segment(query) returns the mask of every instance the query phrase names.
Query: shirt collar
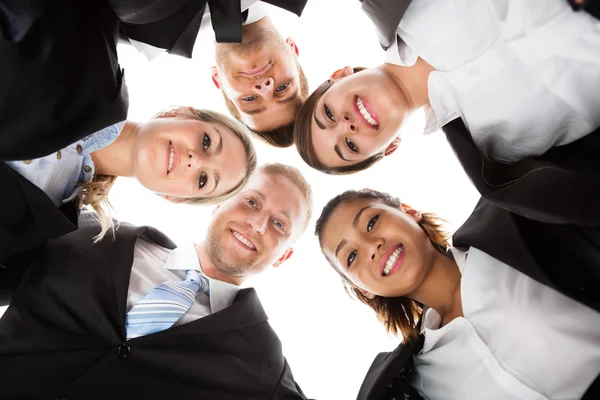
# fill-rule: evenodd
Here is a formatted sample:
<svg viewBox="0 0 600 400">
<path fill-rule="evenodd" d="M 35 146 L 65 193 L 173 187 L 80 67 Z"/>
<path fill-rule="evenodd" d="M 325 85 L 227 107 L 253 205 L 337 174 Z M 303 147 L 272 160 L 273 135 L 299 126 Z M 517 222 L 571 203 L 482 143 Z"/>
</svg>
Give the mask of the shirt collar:
<svg viewBox="0 0 600 400">
<path fill-rule="evenodd" d="M 262 2 L 258 1 L 247 8 L 248 14 L 246 19 L 243 25 L 248 25 L 258 21 L 267 16 L 268 12 L 267 7 Z M 242 10 L 244 6 L 242 3 Z"/>
<path fill-rule="evenodd" d="M 183 271 L 192 269 L 200 272 L 208 279 L 210 290 L 210 302 L 211 310 L 214 314 L 232 305 L 240 289 L 238 286 L 206 276 L 201 268 L 194 244 L 189 242 L 172 250 L 169 254 L 165 263 L 164 267 L 169 270 L 179 270 Z"/>
</svg>

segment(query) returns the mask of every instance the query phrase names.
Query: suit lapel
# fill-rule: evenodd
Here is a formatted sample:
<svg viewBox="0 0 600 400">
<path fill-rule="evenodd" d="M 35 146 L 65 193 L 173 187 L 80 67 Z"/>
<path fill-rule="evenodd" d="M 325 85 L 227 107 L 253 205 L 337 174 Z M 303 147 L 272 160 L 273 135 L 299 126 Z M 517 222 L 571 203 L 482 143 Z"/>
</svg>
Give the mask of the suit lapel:
<svg viewBox="0 0 600 400">
<path fill-rule="evenodd" d="M 247 288 L 239 291 L 232 305 L 216 313 L 200 318 L 195 321 L 175 327 L 157 333 L 154 335 L 185 335 L 189 334 L 194 335 L 211 332 L 223 332 L 242 328 L 264 322 L 268 320 L 266 313 L 263 308 L 256 292 L 253 288 Z"/>
<path fill-rule="evenodd" d="M 553 286 L 548 277 L 538 265 L 537 261 L 525 245 L 528 239 L 523 237 L 521 232 L 515 224 L 514 216 L 509 212 L 484 199 L 480 199 L 473 212 L 468 219 L 453 235 L 453 243 L 455 247 L 463 248 L 474 247 L 482 251 L 529 276 L 534 279 L 548 286 Z"/>
<path fill-rule="evenodd" d="M 412 343 L 401 343 L 393 352 L 385 353 L 379 353 L 376 357 L 368 371 L 362 384 L 356 400 L 377 400 L 388 399 L 385 397 L 389 390 L 390 386 L 396 376 L 404 372 L 405 365 L 409 363 L 411 357 L 415 354 L 419 352 L 423 344 L 423 339 L 422 337 Z M 409 386 L 409 381 L 404 383 Z"/>
<path fill-rule="evenodd" d="M 76 229 L 77 227 L 77 214 L 75 203 L 73 202 L 63 206 L 66 214 L 56 207 L 47 195 L 40 189 L 2 162 L 1 166 L 3 170 L 2 175 L 11 176 L 19 184 L 28 207 L 36 222 L 49 239 L 57 238 Z"/>
</svg>

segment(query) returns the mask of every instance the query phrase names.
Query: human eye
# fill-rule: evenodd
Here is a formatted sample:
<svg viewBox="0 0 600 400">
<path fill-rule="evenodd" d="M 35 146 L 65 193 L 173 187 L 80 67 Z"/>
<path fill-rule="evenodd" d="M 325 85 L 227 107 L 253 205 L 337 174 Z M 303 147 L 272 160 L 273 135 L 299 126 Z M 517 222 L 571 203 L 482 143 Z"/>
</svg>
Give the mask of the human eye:
<svg viewBox="0 0 600 400">
<path fill-rule="evenodd" d="M 251 198 L 249 198 L 246 200 L 248 204 L 252 207 L 256 207 L 257 205 L 257 203 Z"/>
<path fill-rule="evenodd" d="M 377 215 L 370 219 L 367 225 L 367 232 L 370 232 L 374 227 L 379 217 L 379 215 Z"/>
<path fill-rule="evenodd" d="M 347 260 L 347 268 L 350 268 L 351 265 L 355 259 L 357 254 L 357 250 L 355 250 L 349 253 Z"/>
<path fill-rule="evenodd" d="M 199 188 L 202 189 L 206 184 L 208 180 L 208 177 L 206 173 L 202 172 L 200 175 L 199 180 Z"/>
<path fill-rule="evenodd" d="M 203 148 L 205 151 L 210 147 L 211 143 L 211 139 L 210 136 L 206 133 L 205 132 L 203 137 L 202 144 Z"/>
<path fill-rule="evenodd" d="M 349 150 L 354 153 L 358 153 L 359 151 L 358 146 L 348 138 L 345 138 L 346 144 Z"/>
<path fill-rule="evenodd" d="M 242 101 L 245 101 L 250 102 L 255 100 L 259 97 L 255 96 L 248 96 L 250 97 L 241 98 Z"/>
<path fill-rule="evenodd" d="M 289 87 L 290 83 L 289 82 L 284 84 L 283 84 L 276 88 L 276 92 L 282 92 L 284 91 Z"/>
<path fill-rule="evenodd" d="M 326 116 L 330 121 L 335 122 L 335 119 L 333 114 L 327 105 L 324 104 L 323 106 L 324 112 Z"/>
<path fill-rule="evenodd" d="M 285 233 L 285 227 L 284 223 L 278 220 L 273 220 L 273 223 L 280 232 Z"/>
</svg>

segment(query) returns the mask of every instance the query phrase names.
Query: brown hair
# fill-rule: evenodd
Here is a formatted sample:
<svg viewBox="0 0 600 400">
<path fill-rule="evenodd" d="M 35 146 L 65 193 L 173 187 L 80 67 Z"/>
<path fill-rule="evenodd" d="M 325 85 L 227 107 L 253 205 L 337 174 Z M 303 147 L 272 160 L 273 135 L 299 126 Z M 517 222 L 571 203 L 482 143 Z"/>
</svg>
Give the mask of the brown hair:
<svg viewBox="0 0 600 400">
<path fill-rule="evenodd" d="M 245 185 L 256 168 L 257 156 L 246 127 L 235 120 L 213 111 L 196 109 L 192 107 L 176 106 L 159 111 L 153 118 L 172 118 L 193 119 L 222 125 L 231 130 L 241 142 L 245 150 L 247 165 L 246 174 L 238 184 L 230 191 L 213 198 L 196 197 L 192 198 L 178 198 L 170 200 L 175 203 L 199 204 L 208 205 L 219 203 L 234 195 Z M 95 241 L 101 240 L 109 230 L 114 230 L 114 223 L 110 215 L 112 208 L 108 200 L 108 194 L 116 179 L 116 176 L 104 175 L 95 175 L 91 181 L 83 184 L 78 195 L 79 204 L 92 207 L 96 213 L 101 225 L 101 232 L 95 237 Z M 103 205 L 107 206 L 105 211 Z"/>
<path fill-rule="evenodd" d="M 338 175 L 349 174 L 364 170 L 370 167 L 380 160 L 385 156 L 383 151 L 355 164 L 340 166 L 342 167 L 331 167 L 327 166 L 317 159 L 312 143 L 312 133 L 311 126 L 316 105 L 319 100 L 333 85 L 335 81 L 330 79 L 320 85 L 308 98 L 298 113 L 297 113 L 294 130 L 294 140 L 298 152 L 303 160 L 311 167 L 319 171 L 332 175 Z M 361 67 L 352 68 L 355 73 L 365 70 L 367 68 Z"/>
<path fill-rule="evenodd" d="M 278 127 L 268 131 L 260 131 L 248 128 L 254 137 L 272 146 L 282 148 L 290 147 L 294 142 L 294 120 L 292 123 Z M 308 81 L 304 72 L 296 57 L 296 65 L 298 70 L 300 85 L 298 98 L 296 102 L 296 111 L 300 110 L 305 101 L 308 96 Z M 240 116 L 239 111 L 231 100 L 223 90 L 221 90 L 226 106 L 230 114 L 240 122 Z"/>
<path fill-rule="evenodd" d="M 290 180 L 294 184 L 295 184 L 303 195 L 306 203 L 306 212 L 305 225 L 303 228 L 303 232 L 306 227 L 312 215 L 312 188 L 299 169 L 291 166 L 279 163 L 268 163 L 261 166 L 258 171 L 269 174 L 282 176 Z"/>
<path fill-rule="evenodd" d="M 368 298 L 341 273 L 328 258 L 329 263 L 342 278 L 342 282 L 346 291 L 350 296 L 354 297 L 374 310 L 379 321 L 382 322 L 387 332 L 396 335 L 400 334 L 407 343 L 419 337 L 420 322 L 423 310 L 421 304 L 407 297 L 388 297 L 376 296 L 372 299 Z M 370 199 L 379 201 L 388 206 L 401 209 L 402 205 L 400 199 L 389 194 L 369 189 L 365 189 L 358 191 L 350 190 L 339 195 L 330 200 L 324 207 L 315 227 L 315 234 L 318 238 L 322 248 L 321 240 L 324 227 L 333 211 L 342 205 L 361 199 Z M 450 246 L 449 241 L 450 236 L 443 228 L 444 220 L 431 213 L 422 213 L 422 218 L 419 224 L 436 250 L 443 254 L 448 254 L 447 250 Z"/>
</svg>

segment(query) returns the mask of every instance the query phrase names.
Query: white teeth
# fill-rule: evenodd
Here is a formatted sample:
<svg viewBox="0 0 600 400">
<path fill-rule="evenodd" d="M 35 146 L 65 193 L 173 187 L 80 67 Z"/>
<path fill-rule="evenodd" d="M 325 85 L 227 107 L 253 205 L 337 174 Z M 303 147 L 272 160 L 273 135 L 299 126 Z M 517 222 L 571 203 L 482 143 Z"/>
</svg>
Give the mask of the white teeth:
<svg viewBox="0 0 600 400">
<path fill-rule="evenodd" d="M 379 127 L 376 121 L 370 114 L 364 105 L 363 101 L 357 95 L 356 100 L 356 104 L 358 109 L 363 116 L 369 123 L 370 124 L 375 127 Z"/>
<path fill-rule="evenodd" d="M 170 148 L 169 163 L 167 173 L 169 173 L 170 172 L 173 165 L 174 154 L 174 150 L 172 145 L 170 142 Z"/>
<path fill-rule="evenodd" d="M 242 235 L 237 232 L 233 231 L 233 234 L 236 239 L 250 249 L 254 250 L 255 248 L 253 244 L 249 241 Z"/>
<path fill-rule="evenodd" d="M 385 276 L 389 274 L 391 270 L 399 256 L 403 251 L 403 245 L 399 245 L 393 253 L 392 253 L 387 261 L 383 271 L 383 275 Z"/>
</svg>

